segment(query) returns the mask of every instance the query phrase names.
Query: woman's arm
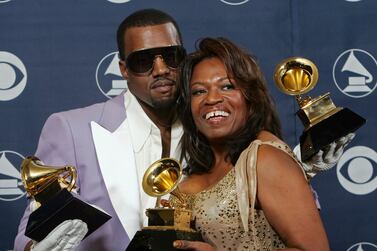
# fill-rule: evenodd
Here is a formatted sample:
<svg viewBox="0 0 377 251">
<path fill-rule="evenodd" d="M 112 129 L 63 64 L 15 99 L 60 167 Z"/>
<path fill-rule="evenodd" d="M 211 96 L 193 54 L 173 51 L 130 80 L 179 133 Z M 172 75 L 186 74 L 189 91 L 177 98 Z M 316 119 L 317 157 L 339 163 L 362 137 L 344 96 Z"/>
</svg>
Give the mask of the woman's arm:
<svg viewBox="0 0 377 251">
<path fill-rule="evenodd" d="M 304 176 L 303 172 L 296 162 L 287 154 L 283 151 L 269 145 L 261 145 L 258 151 L 257 170 L 257 200 L 270 224 L 284 241 L 288 248 L 287 250 L 303 250 L 308 251 L 313 250 L 324 251 L 329 250 L 329 246 L 326 234 L 310 188 Z"/>
</svg>

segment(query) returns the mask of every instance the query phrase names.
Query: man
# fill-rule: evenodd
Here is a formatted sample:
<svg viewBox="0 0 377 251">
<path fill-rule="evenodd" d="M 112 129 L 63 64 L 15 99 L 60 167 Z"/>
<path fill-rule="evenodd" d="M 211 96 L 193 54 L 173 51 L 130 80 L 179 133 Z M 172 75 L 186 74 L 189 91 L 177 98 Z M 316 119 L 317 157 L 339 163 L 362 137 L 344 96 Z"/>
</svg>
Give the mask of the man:
<svg viewBox="0 0 377 251">
<path fill-rule="evenodd" d="M 39 243 L 33 243 L 24 236 L 25 227 L 31 210 L 27 208 L 19 226 L 19 232 L 15 241 L 15 250 L 24 250 L 25 246 L 34 250 L 74 250 L 78 245 L 78 250 L 125 250 L 136 231 L 145 224 L 145 209 L 154 206 L 155 200 L 144 193 L 141 184 L 142 176 L 149 165 L 159 158 L 168 156 L 178 158 L 180 153 L 178 144 L 182 133 L 180 122 L 176 120 L 175 107 L 177 95 L 176 86 L 177 69 L 185 54 L 179 29 L 175 21 L 167 14 L 157 10 L 148 9 L 134 12 L 120 24 L 117 35 L 121 73 L 128 82 L 128 91 L 106 102 L 79 109 L 53 114 L 47 120 L 42 131 L 36 154 L 46 165 L 53 166 L 73 165 L 78 169 L 78 192 L 83 200 L 100 207 L 111 215 L 112 219 L 83 240 L 86 233 L 86 224 L 77 220 L 64 222 Z"/>
<path fill-rule="evenodd" d="M 182 39 L 177 25 L 173 19 L 165 13 L 155 10 L 142 10 L 131 15 L 120 24 L 117 36 L 120 56 L 120 68 L 123 76 L 128 82 L 128 91 L 106 102 L 93 105 L 85 108 L 54 114 L 48 118 L 43 128 L 36 154 L 46 165 L 53 166 L 72 165 L 77 167 L 79 193 L 82 199 L 89 203 L 97 205 L 112 215 L 112 219 L 81 242 L 79 250 L 124 250 L 137 230 L 142 227 L 145 209 L 154 206 L 155 200 L 144 193 L 141 187 L 141 180 L 147 167 L 160 157 L 169 156 L 179 158 L 178 144 L 182 131 L 179 121 L 175 120 L 176 84 L 177 67 L 185 55 L 182 45 Z M 15 241 L 15 250 L 22 250 L 29 241 L 23 234 L 31 210 L 27 209 L 20 225 L 19 232 Z"/>
</svg>

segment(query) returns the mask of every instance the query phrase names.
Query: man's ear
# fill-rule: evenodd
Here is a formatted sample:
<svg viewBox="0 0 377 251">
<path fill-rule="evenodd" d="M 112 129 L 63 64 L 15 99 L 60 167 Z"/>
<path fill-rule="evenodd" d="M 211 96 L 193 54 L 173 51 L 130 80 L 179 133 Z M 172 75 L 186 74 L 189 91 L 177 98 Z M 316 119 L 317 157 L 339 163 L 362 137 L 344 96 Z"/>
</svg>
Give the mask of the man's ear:
<svg viewBox="0 0 377 251">
<path fill-rule="evenodd" d="M 124 61 L 120 60 L 119 63 L 119 65 L 120 71 L 122 75 L 125 80 L 128 80 L 128 72 Z"/>
</svg>

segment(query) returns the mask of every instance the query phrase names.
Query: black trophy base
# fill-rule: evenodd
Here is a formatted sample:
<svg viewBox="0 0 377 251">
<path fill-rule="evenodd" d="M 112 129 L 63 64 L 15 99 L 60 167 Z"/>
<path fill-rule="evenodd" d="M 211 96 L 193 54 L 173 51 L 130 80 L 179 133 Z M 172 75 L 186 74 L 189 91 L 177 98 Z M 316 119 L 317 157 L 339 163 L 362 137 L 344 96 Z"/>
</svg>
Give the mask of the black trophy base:
<svg viewBox="0 0 377 251">
<path fill-rule="evenodd" d="M 85 237 L 86 237 L 110 219 L 110 215 L 77 198 L 65 189 L 63 189 L 36 210 L 30 214 L 25 233 L 26 236 L 34 240 L 39 241 L 43 240 L 53 229 L 65 220 L 75 219 L 79 219 L 85 222 L 88 228 L 88 232 Z"/>
<path fill-rule="evenodd" d="M 314 156 L 317 152 L 336 140 L 350 133 L 355 131 L 363 125 L 367 121 L 357 114 L 347 108 L 344 108 L 339 111 L 331 116 L 316 124 L 307 130 L 306 129 L 300 137 L 301 156 L 301 160 L 305 161 Z"/>
<path fill-rule="evenodd" d="M 176 230 L 166 230 L 144 229 L 137 232 L 127 248 L 126 251 L 174 251 L 179 250 L 173 247 L 173 241 L 177 240 L 203 241 L 203 240 L 199 232 L 192 232 Z"/>
</svg>

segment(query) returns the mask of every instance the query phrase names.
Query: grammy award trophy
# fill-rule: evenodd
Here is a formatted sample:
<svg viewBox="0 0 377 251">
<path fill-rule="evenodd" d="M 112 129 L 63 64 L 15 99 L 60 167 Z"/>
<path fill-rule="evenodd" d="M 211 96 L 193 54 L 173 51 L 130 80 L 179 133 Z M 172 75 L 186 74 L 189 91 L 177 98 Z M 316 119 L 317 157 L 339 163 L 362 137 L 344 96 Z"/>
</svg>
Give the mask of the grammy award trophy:
<svg viewBox="0 0 377 251">
<path fill-rule="evenodd" d="M 148 226 L 137 232 L 125 251 L 169 251 L 178 250 L 173 247 L 173 242 L 178 239 L 189 240 L 202 240 L 201 235 L 190 227 L 191 223 L 191 217 L 192 211 L 183 206 L 182 208 L 162 207 L 160 201 L 160 197 L 169 193 L 181 200 L 179 194 L 175 192 L 182 174 L 182 170 L 181 166 L 177 160 L 170 158 L 163 158 L 153 163 L 147 170 L 144 175 L 142 183 L 144 191 L 150 196 L 157 197 L 156 206 L 145 211 L 148 218 Z"/>
<path fill-rule="evenodd" d="M 112 217 L 107 213 L 83 201 L 71 192 L 75 187 L 77 176 L 76 168 L 72 166 L 56 167 L 45 166 L 37 157 L 32 156 L 24 159 L 21 165 L 21 178 L 25 189 L 30 197 L 34 198 L 37 209 L 30 214 L 25 232 L 26 236 L 36 241 L 41 241 L 56 227 L 65 220 L 74 219 L 79 219 L 87 224 L 88 230 L 86 237 L 102 225 Z"/>
<path fill-rule="evenodd" d="M 275 83 L 282 92 L 291 95 L 295 95 L 299 108 L 297 114 L 304 126 L 304 130 L 300 138 L 301 158 L 304 162 L 309 159 L 320 150 L 332 142 L 350 133 L 355 131 L 364 124 L 366 120 L 348 108 L 336 107 L 332 101 L 329 92 L 313 99 L 309 96 L 303 97 L 301 95 L 310 91 L 316 85 L 318 78 L 318 69 L 314 63 L 307 59 L 299 57 L 286 58 L 276 68 L 274 76 Z"/>
</svg>

